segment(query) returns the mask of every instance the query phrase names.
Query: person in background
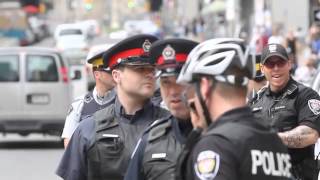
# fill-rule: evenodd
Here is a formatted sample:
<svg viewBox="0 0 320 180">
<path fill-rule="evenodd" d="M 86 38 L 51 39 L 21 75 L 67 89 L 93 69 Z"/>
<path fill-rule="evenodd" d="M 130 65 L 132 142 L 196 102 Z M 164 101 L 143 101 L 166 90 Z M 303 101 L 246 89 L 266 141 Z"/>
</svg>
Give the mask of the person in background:
<svg viewBox="0 0 320 180">
<path fill-rule="evenodd" d="M 247 96 L 249 102 L 257 93 L 260 89 L 267 85 L 267 81 L 264 75 L 261 71 L 261 54 L 259 54 L 255 56 L 256 63 L 255 67 L 256 73 L 254 79 L 249 80 L 248 85 L 248 94 Z"/>
<path fill-rule="evenodd" d="M 305 85 L 306 86 L 311 87 L 312 85 L 312 83 L 317 73 L 316 64 L 316 55 L 310 55 L 303 63 L 302 65 L 297 68 L 294 74 L 294 79 L 299 82 Z"/>
<path fill-rule="evenodd" d="M 284 43 L 284 47 L 286 48 L 288 55 L 289 59 L 291 62 L 293 67 L 292 68 L 292 72 L 293 74 L 298 66 L 297 61 L 298 42 L 297 38 L 296 38 L 293 30 L 289 30 L 285 39 Z"/>
<path fill-rule="evenodd" d="M 68 114 L 66 118 L 64 128 L 61 136 L 64 140 L 64 147 L 66 148 L 71 137 L 73 133 L 78 126 L 81 120 L 91 115 L 95 112 L 104 108 L 114 102 L 115 96 L 115 91 L 113 90 L 114 84 L 113 77 L 112 79 L 110 67 L 106 64 L 104 64 L 102 58 L 104 51 L 99 51 L 94 54 L 88 55 L 87 59 L 87 63 L 91 64 L 94 78 L 96 83 L 95 88 L 91 91 L 75 99 L 72 103 L 69 109 Z"/>
</svg>

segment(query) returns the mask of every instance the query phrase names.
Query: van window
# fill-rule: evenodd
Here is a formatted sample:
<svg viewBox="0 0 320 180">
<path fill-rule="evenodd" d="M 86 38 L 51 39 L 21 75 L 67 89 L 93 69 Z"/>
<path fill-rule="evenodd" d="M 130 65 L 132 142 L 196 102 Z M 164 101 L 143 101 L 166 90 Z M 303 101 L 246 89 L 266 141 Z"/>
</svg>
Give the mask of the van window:
<svg viewBox="0 0 320 180">
<path fill-rule="evenodd" d="M 54 57 L 50 56 L 38 55 L 28 55 L 27 58 L 27 79 L 28 81 L 37 82 L 41 81 L 52 82 L 58 81 L 58 74 L 56 62 Z"/>
<path fill-rule="evenodd" d="M 0 58 L 0 82 L 14 82 L 19 81 L 19 57 L 16 55 L 1 55 Z"/>
<path fill-rule="evenodd" d="M 64 29 L 66 30 L 60 30 L 62 31 L 58 34 L 61 36 L 66 35 L 82 35 L 82 31 L 79 29 Z"/>
</svg>

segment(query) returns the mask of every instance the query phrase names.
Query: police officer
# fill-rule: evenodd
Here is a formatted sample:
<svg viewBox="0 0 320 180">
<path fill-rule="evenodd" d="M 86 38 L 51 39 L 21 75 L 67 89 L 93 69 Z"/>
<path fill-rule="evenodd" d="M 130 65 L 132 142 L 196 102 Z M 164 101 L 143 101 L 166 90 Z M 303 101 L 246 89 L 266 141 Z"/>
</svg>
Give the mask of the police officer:
<svg viewBox="0 0 320 180">
<path fill-rule="evenodd" d="M 247 94 L 248 100 L 251 100 L 261 88 L 267 85 L 267 81 L 264 75 L 261 71 L 261 54 L 257 54 L 255 57 L 256 62 L 255 66 L 256 72 L 255 77 L 253 79 L 249 80 L 248 85 L 248 96 Z"/>
<path fill-rule="evenodd" d="M 269 83 L 268 87 L 261 90 L 251 104 L 253 112 L 257 116 L 262 118 L 272 129 L 278 133 L 284 143 L 289 149 L 292 160 L 293 167 L 292 172 L 296 179 L 304 179 L 308 180 L 315 179 L 315 162 L 313 159 L 313 144 L 316 142 L 319 135 L 320 127 L 320 121 L 319 117 L 320 111 L 320 97 L 315 91 L 293 80 L 290 75 L 291 64 L 286 51 L 284 47 L 278 44 L 270 44 L 263 50 L 262 57 L 262 65 L 261 69 Z"/>
<path fill-rule="evenodd" d="M 113 79 L 115 80 L 117 91 L 115 102 L 104 109 L 96 112 L 94 115 L 82 121 L 74 133 L 60 163 L 57 172 L 59 176 L 66 180 L 100 180 L 104 179 L 113 180 L 122 180 L 126 171 L 130 157 L 135 147 L 145 128 L 149 126 L 155 120 L 167 115 L 168 111 L 164 110 L 150 102 L 150 98 L 153 94 L 155 89 L 155 71 L 154 64 L 150 59 L 148 55 L 150 46 L 157 38 L 150 35 L 136 35 L 123 40 L 118 43 L 105 52 L 102 60 L 111 67 Z"/>
<path fill-rule="evenodd" d="M 164 118 L 154 123 L 145 133 L 141 139 L 131 160 L 124 180 L 167 180 L 174 179 L 174 172 L 176 160 L 189 133 L 192 129 L 190 118 L 189 110 L 183 98 L 183 93 L 186 89 L 186 86 L 177 84 L 176 82 L 176 78 L 180 71 L 182 66 L 185 62 L 188 54 L 198 43 L 190 40 L 182 39 L 169 39 L 158 41 L 151 46 L 150 55 L 152 59 L 156 60 L 156 67 L 158 71 L 160 79 L 160 88 L 162 97 L 165 103 L 172 115 Z"/>
<path fill-rule="evenodd" d="M 180 174 L 186 174 L 185 176 L 181 175 L 183 179 L 195 179 L 244 180 L 289 179 L 290 175 L 290 157 L 285 147 L 276 133 L 271 133 L 269 129 L 261 124 L 253 115 L 250 108 L 246 104 L 247 83 L 249 78 L 254 77 L 254 63 L 248 56 L 248 51 L 242 39 L 225 38 L 217 39 L 208 40 L 200 44 L 193 49 L 188 56 L 188 60 L 181 70 L 177 82 L 182 83 L 191 83 L 195 85 L 196 98 L 188 102 L 194 102 L 197 113 L 201 113 L 208 126 L 206 130 L 193 148 L 187 162 L 187 169 L 182 170 Z"/>
<path fill-rule="evenodd" d="M 95 52 L 94 56 L 89 54 L 87 58 L 87 62 L 92 65 L 93 74 L 95 79 L 96 85 L 94 89 L 86 94 L 79 97 L 74 100 L 69 110 L 65 123 L 62 135 L 61 137 L 64 139 L 64 146 L 66 147 L 74 131 L 77 127 L 81 120 L 99 110 L 104 108 L 114 102 L 115 96 L 115 92 L 116 91 L 112 90 L 114 86 L 114 82 L 111 75 L 111 71 L 109 65 L 104 64 L 102 58 L 104 51 Z"/>
</svg>

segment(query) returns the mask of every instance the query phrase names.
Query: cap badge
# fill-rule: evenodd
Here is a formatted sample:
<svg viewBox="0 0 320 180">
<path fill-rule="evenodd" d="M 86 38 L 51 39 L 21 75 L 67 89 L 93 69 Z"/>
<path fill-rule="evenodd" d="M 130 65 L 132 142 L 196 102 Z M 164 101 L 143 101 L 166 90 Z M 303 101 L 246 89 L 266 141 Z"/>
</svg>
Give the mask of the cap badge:
<svg viewBox="0 0 320 180">
<path fill-rule="evenodd" d="M 277 48 L 278 47 L 274 44 L 270 45 L 269 44 L 269 49 L 270 53 L 276 52 Z"/>
<path fill-rule="evenodd" d="M 149 52 L 151 45 L 151 43 L 147 38 L 142 45 L 142 47 L 144 51 L 145 52 Z"/>
<path fill-rule="evenodd" d="M 163 60 L 174 60 L 175 58 L 175 50 L 169 45 L 167 45 L 164 49 L 162 53 L 163 58 L 165 59 Z"/>
</svg>

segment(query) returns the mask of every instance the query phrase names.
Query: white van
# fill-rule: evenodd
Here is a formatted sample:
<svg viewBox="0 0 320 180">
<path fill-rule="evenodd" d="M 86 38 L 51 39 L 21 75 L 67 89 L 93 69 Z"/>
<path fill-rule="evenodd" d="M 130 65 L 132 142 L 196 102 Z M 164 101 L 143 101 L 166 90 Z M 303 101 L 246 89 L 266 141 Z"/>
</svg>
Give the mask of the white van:
<svg viewBox="0 0 320 180">
<path fill-rule="evenodd" d="M 70 104 L 72 99 L 71 90 L 71 84 L 68 72 L 68 66 L 65 60 L 58 51 L 53 49 L 32 47 L 18 47 L 16 48 L 0 48 L 0 132 L 5 133 L 18 133 L 22 135 L 27 135 L 30 133 L 44 133 L 54 135 L 60 135 L 64 125 L 64 121 Z"/>
</svg>

